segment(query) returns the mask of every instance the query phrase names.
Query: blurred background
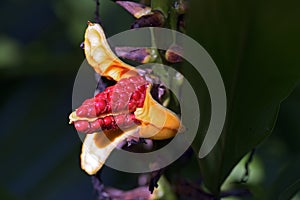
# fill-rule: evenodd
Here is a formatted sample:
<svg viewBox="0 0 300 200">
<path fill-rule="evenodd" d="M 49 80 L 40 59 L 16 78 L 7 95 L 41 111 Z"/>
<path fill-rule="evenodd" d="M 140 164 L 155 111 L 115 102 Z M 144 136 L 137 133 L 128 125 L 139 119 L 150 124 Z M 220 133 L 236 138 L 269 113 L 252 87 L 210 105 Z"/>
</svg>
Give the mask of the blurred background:
<svg viewBox="0 0 300 200">
<path fill-rule="evenodd" d="M 29 0 L 25 1 L 9 0 L 2 0 L 0 4 L 1 27 L 0 36 L 0 75 L 1 79 L 0 120 L 1 124 L 0 139 L 0 199 L 95 199 L 95 193 L 92 188 L 91 179 L 80 169 L 79 160 L 81 142 L 74 128 L 68 124 L 68 116 L 72 109 L 72 89 L 77 71 L 84 59 L 84 54 L 80 47 L 87 21 L 94 19 L 95 1 L 91 0 L 55 0 L 45 1 Z M 300 87 L 298 86 L 294 91 L 282 104 L 277 123 L 272 135 L 258 147 L 253 161 L 250 165 L 250 174 L 249 183 L 255 192 L 262 195 L 267 190 L 283 190 L 291 183 L 300 183 L 294 178 L 299 178 L 300 160 L 299 144 L 300 140 Z M 133 19 L 129 14 L 113 2 L 102 0 L 100 8 L 100 13 L 107 36 L 129 29 Z M 105 168 L 103 180 L 109 185 L 116 185 L 120 188 L 132 188 L 137 179 L 137 175 L 130 175 L 118 172 Z M 244 172 L 243 162 L 233 173 L 231 177 L 240 178 Z M 298 17 L 290 12 L 291 18 Z M 293 199 L 300 199 L 300 194 L 297 195 Z M 283 37 L 289 37 L 288 31 Z M 292 48 L 285 51 L 294 51 Z"/>
</svg>

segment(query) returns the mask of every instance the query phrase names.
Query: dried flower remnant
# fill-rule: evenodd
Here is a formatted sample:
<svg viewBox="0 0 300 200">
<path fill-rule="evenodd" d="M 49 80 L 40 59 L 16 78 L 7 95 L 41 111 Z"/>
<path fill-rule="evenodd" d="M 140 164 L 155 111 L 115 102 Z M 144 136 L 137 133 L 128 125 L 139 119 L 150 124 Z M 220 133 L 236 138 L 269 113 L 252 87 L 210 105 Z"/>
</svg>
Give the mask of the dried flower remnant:
<svg viewBox="0 0 300 200">
<path fill-rule="evenodd" d="M 143 16 L 148 15 L 152 13 L 151 8 L 146 6 L 142 4 L 137 3 L 129 1 L 116 1 L 116 3 L 123 7 L 125 9 L 133 15 L 137 19 L 142 17 Z"/>
<path fill-rule="evenodd" d="M 149 7 L 145 6 L 145 5 L 133 2 L 125 1 L 116 1 L 116 3 L 123 7 L 125 9 L 129 12 L 136 18 L 135 22 L 131 25 L 131 28 L 150 27 L 162 27 L 165 23 L 165 17 L 161 11 L 157 10 L 153 10 Z"/>
<path fill-rule="evenodd" d="M 74 124 L 75 128 L 79 131 L 87 134 L 83 144 L 81 158 L 81 167 L 89 174 L 95 174 L 103 165 L 110 154 L 122 141 L 131 136 L 142 138 L 149 138 L 158 140 L 171 138 L 180 130 L 180 120 L 176 114 L 159 104 L 152 96 L 150 91 L 152 84 L 139 75 L 135 68 L 123 62 L 116 56 L 113 53 L 109 47 L 102 29 L 99 24 L 90 23 L 86 31 L 85 38 L 85 54 L 90 65 L 102 76 L 117 81 L 116 84 L 107 88 L 102 92 L 90 99 L 85 100 L 80 107 L 70 114 L 70 123 Z"/>
<path fill-rule="evenodd" d="M 105 200 L 110 199 L 121 200 L 119 199 L 129 200 L 133 199 L 148 200 L 163 199 L 168 195 L 170 195 L 166 193 L 168 192 L 165 187 L 153 188 L 153 191 L 151 192 L 146 185 L 147 185 L 147 180 L 142 184 L 138 183 L 140 184 L 136 188 L 128 190 L 123 190 L 117 189 L 110 187 L 105 186 L 104 184 L 99 177 L 101 175 L 98 173 L 95 175 L 91 176 L 92 180 L 93 187 L 97 194 L 97 199 L 100 200 Z M 167 186 L 167 184 L 166 180 L 162 179 L 157 183 L 163 186 Z M 147 175 L 143 175 L 145 179 L 147 179 Z"/>
<path fill-rule="evenodd" d="M 158 199 L 161 195 L 161 191 L 157 190 L 156 190 L 152 193 L 149 192 L 148 187 L 144 186 L 141 186 L 134 189 L 127 191 L 111 188 L 106 188 L 105 192 L 106 191 L 109 194 L 110 198 L 115 199 L 122 199 L 129 200 L 133 199 L 146 200 L 153 200 Z"/>
<path fill-rule="evenodd" d="M 163 27 L 165 23 L 165 18 L 163 14 L 159 11 L 156 10 L 151 13 L 153 14 L 145 15 L 136 20 L 135 21 L 131 26 L 132 29 L 136 28 L 147 27 Z"/>
</svg>

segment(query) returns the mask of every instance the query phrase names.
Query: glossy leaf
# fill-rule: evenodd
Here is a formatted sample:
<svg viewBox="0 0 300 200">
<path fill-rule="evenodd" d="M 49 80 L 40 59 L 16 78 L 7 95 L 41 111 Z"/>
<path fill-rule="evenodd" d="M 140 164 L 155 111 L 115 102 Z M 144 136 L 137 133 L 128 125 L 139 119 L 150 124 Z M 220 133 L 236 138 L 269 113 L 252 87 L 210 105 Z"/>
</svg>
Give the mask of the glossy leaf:
<svg viewBox="0 0 300 200">
<path fill-rule="evenodd" d="M 291 162 L 282 169 L 279 173 L 279 174 L 277 178 L 274 182 L 269 192 L 269 196 L 268 199 L 275 199 L 277 198 L 281 200 L 287 199 L 291 199 L 296 193 L 300 191 L 300 174 L 298 173 L 300 164 L 299 156 L 293 159 L 293 162 Z"/>
<path fill-rule="evenodd" d="M 203 180 L 207 188 L 217 196 L 220 191 L 220 186 L 233 168 L 243 156 L 262 141 L 271 133 L 275 123 L 280 104 L 291 92 L 300 77 L 300 67 L 295 63 L 299 63 L 299 45 L 295 45 L 299 39 L 300 29 L 298 25 L 299 14 L 296 15 L 299 2 L 293 1 L 284 2 L 278 1 L 241 1 L 233 0 L 225 2 L 219 0 L 215 1 L 192 1 L 188 24 L 188 34 L 200 43 L 210 54 L 216 63 L 223 78 L 227 94 L 227 111 L 226 122 L 221 137 L 211 153 L 205 158 L 200 160 L 200 166 Z M 184 71 L 190 70 L 186 67 Z"/>
</svg>

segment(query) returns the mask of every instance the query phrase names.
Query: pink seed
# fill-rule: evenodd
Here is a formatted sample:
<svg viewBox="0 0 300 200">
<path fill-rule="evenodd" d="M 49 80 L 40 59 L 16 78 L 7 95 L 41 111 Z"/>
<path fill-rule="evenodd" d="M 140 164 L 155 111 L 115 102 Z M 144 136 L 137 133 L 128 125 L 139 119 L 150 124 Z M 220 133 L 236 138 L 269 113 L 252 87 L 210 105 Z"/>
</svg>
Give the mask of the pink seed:
<svg viewBox="0 0 300 200">
<path fill-rule="evenodd" d="M 141 96 L 140 92 L 139 91 L 135 91 L 132 95 L 132 98 L 137 101 L 140 100 Z"/>
<path fill-rule="evenodd" d="M 126 126 L 128 126 L 132 124 L 132 122 L 130 118 L 130 115 L 127 115 L 125 119 L 124 124 Z"/>
<path fill-rule="evenodd" d="M 96 103 L 95 101 L 96 112 L 97 110 L 97 115 L 101 114 L 99 113 L 104 113 L 105 111 L 106 105 L 106 101 L 102 99 L 98 99 Z"/>
<path fill-rule="evenodd" d="M 129 97 L 128 93 L 124 92 L 119 95 L 120 99 L 120 101 L 125 102 L 123 103 L 127 103 L 129 101 Z"/>
<path fill-rule="evenodd" d="M 91 121 L 90 126 L 91 130 L 93 130 L 93 132 L 99 130 L 100 128 L 101 127 L 99 122 L 97 121 L 99 120 L 96 120 L 92 122 Z"/>
<path fill-rule="evenodd" d="M 119 99 L 119 94 L 114 92 L 112 95 L 112 96 L 111 100 L 115 102 Z"/>
<path fill-rule="evenodd" d="M 84 106 L 80 106 L 76 111 L 76 115 L 80 117 L 83 117 L 87 115 L 88 111 L 87 106 L 83 105 Z"/>
<path fill-rule="evenodd" d="M 104 124 L 104 122 L 102 118 L 101 118 L 97 119 L 97 120 L 100 125 L 101 128 Z"/>
<path fill-rule="evenodd" d="M 101 99 L 106 99 L 107 97 L 107 93 L 105 92 L 100 92 L 102 93 L 98 93 L 95 97 L 95 101 L 97 101 Z"/>
<path fill-rule="evenodd" d="M 107 116 L 103 118 L 104 124 L 107 128 L 108 127 L 112 125 L 113 120 L 111 116 Z"/>
<path fill-rule="evenodd" d="M 124 90 L 123 86 L 117 83 L 117 85 L 115 85 L 114 89 L 114 93 L 118 93 L 120 94 L 125 91 Z"/>
<path fill-rule="evenodd" d="M 130 80 L 131 83 L 135 83 L 138 82 L 138 76 L 134 76 L 136 77 L 131 77 Z"/>
<path fill-rule="evenodd" d="M 107 112 L 111 112 L 111 105 L 109 104 L 107 104 L 106 110 Z"/>
<path fill-rule="evenodd" d="M 112 93 L 108 93 L 107 98 L 108 101 L 111 101 L 112 99 L 113 94 Z"/>
<path fill-rule="evenodd" d="M 137 103 L 137 107 L 143 107 L 145 98 L 145 94 L 141 94 L 141 96 L 138 102 Z"/>
<path fill-rule="evenodd" d="M 75 121 L 74 124 L 76 130 L 80 132 L 84 132 L 88 130 L 90 127 L 88 122 L 84 120 L 79 120 L 81 121 Z"/>
<path fill-rule="evenodd" d="M 97 116 L 96 113 L 95 106 L 91 105 L 89 107 L 88 105 L 87 111 L 88 111 L 86 116 L 89 117 L 96 117 Z"/>
<path fill-rule="evenodd" d="M 137 87 L 139 91 L 143 93 L 145 91 L 146 87 L 146 85 L 141 85 Z"/>
<path fill-rule="evenodd" d="M 118 126 L 122 126 L 125 120 L 125 116 L 123 115 L 118 115 L 114 117 L 116 125 Z"/>
<path fill-rule="evenodd" d="M 112 111 L 118 111 L 116 112 L 120 111 L 123 111 L 125 109 L 126 105 L 126 104 L 121 101 L 119 101 L 115 103 L 114 102 L 115 106 L 116 109 Z"/>
<path fill-rule="evenodd" d="M 128 104 L 128 108 L 129 112 L 132 112 L 136 110 L 136 102 L 132 99 Z"/>
<path fill-rule="evenodd" d="M 134 84 L 130 83 L 128 83 L 126 87 L 126 89 L 128 92 L 132 92 L 135 91 L 135 87 Z"/>
</svg>

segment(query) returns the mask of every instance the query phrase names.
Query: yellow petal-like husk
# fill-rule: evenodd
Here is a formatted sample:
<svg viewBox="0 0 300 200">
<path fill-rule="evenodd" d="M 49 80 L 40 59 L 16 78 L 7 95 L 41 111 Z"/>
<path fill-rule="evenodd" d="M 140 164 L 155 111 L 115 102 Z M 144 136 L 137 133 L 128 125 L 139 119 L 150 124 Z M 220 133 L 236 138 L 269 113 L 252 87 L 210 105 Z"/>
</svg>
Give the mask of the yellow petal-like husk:
<svg viewBox="0 0 300 200">
<path fill-rule="evenodd" d="M 103 165 L 113 150 L 124 140 L 129 136 L 137 134 L 139 130 L 139 127 L 135 127 L 134 129 L 131 129 L 124 132 L 120 131 L 119 133 L 109 133 L 105 134 L 104 132 L 96 132 L 92 134 L 87 134 L 84 140 L 82 148 L 81 159 L 81 168 L 89 174 L 91 175 L 94 174 L 101 169 Z"/>
<path fill-rule="evenodd" d="M 164 107 L 152 98 L 150 91 L 152 87 L 148 87 L 146 93 L 144 104 L 142 108 L 137 108 L 135 112 L 134 111 L 135 118 L 141 121 L 140 129 L 139 133 L 141 137 L 154 139 L 157 140 L 168 139 L 175 136 L 177 132 L 179 132 L 181 126 L 181 122 L 177 115 L 168 109 Z"/>
<path fill-rule="evenodd" d="M 127 64 L 122 61 L 113 53 L 108 44 L 103 30 L 99 24 L 88 22 L 88 28 L 86 29 L 85 36 L 84 47 L 86 58 L 88 62 L 94 69 L 98 73 L 102 76 L 118 81 L 122 78 L 133 76 L 138 74 L 135 68 Z"/>
</svg>

